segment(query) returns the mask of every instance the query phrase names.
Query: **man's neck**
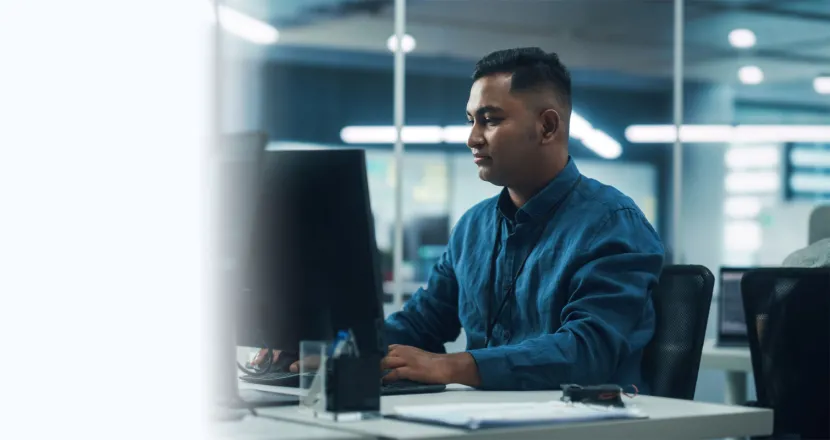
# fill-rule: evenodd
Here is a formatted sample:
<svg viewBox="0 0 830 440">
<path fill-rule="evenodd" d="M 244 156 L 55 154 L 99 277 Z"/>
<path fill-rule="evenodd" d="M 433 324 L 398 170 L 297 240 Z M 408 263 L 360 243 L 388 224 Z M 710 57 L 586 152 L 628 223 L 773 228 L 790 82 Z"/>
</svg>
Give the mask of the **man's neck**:
<svg viewBox="0 0 830 440">
<path fill-rule="evenodd" d="M 553 179 L 557 177 L 567 164 L 567 157 L 564 163 L 554 165 L 546 167 L 547 172 L 540 173 L 539 177 L 531 179 L 526 183 L 508 186 L 508 191 L 511 200 L 518 210 L 534 196 L 547 186 Z"/>
</svg>

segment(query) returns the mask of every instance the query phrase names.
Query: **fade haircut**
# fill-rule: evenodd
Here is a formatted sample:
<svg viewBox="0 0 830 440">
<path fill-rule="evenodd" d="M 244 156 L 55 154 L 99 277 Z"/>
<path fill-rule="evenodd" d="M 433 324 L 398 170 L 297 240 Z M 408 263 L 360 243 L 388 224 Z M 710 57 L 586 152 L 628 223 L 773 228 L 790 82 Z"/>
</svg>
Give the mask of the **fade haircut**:
<svg viewBox="0 0 830 440">
<path fill-rule="evenodd" d="M 572 104 L 571 99 L 571 80 L 570 73 L 560 60 L 556 53 L 547 53 L 537 47 L 528 47 L 502 50 L 490 53 L 477 62 L 472 77 L 473 81 L 489 75 L 500 73 L 512 73 L 511 92 L 519 92 L 537 89 L 548 89 L 553 91 L 559 99 L 561 104 L 570 110 Z"/>
</svg>

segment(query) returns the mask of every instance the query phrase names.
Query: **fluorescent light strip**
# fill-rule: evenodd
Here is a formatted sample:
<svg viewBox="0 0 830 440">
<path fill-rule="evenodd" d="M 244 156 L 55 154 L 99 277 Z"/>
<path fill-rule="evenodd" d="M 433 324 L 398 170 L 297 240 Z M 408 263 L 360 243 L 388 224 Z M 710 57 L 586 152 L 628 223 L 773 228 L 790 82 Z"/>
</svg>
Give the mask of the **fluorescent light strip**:
<svg viewBox="0 0 830 440">
<path fill-rule="evenodd" d="M 760 214 L 762 207 L 761 200 L 757 197 L 737 196 L 739 197 L 730 197 L 725 200 L 724 205 L 724 212 L 727 217 L 734 219 L 742 219 L 755 218 Z"/>
<path fill-rule="evenodd" d="M 772 193 L 778 190 L 780 186 L 780 177 L 778 172 L 772 171 L 741 171 L 739 172 L 732 172 L 726 175 L 724 182 L 726 191 L 731 194 L 746 193 Z"/>
<path fill-rule="evenodd" d="M 461 125 L 457 126 L 447 126 L 443 128 L 443 142 L 450 143 L 466 144 L 469 137 L 471 131 L 471 127 L 466 125 Z"/>
<path fill-rule="evenodd" d="M 790 178 L 790 187 L 793 191 L 800 192 L 830 192 L 830 174 L 793 173 Z"/>
<path fill-rule="evenodd" d="M 341 130 L 340 135 L 343 142 L 350 144 L 391 144 L 395 142 L 396 138 L 396 128 L 393 126 L 347 126 Z M 402 131 L 401 135 L 403 142 L 411 144 L 432 144 L 444 142 L 444 128 L 437 126 L 405 126 Z"/>
<path fill-rule="evenodd" d="M 779 162 L 779 149 L 774 145 L 763 145 L 765 146 L 739 147 L 732 147 L 728 149 L 725 155 L 725 163 L 728 168 L 735 169 L 758 168 L 774 168 L 778 166 Z"/>
<path fill-rule="evenodd" d="M 218 5 L 219 22 L 223 29 L 237 36 L 256 44 L 266 45 L 276 43 L 279 37 L 279 33 L 277 29 L 270 25 L 233 9 L 223 5 Z M 213 23 L 217 22 L 213 9 L 213 5 L 209 5 L 210 9 L 209 20 Z"/>
<path fill-rule="evenodd" d="M 595 128 L 583 118 L 576 113 L 572 113 L 570 127 L 570 136 L 579 140 L 587 147 L 603 158 L 614 159 L 620 156 L 622 152 L 622 147 L 618 142 L 603 132 Z M 459 125 L 442 127 L 434 126 L 405 126 L 401 134 L 404 142 L 411 144 L 462 143 L 466 143 L 469 138 L 471 127 Z M 346 144 L 394 144 L 396 134 L 395 127 L 389 126 L 348 126 L 341 129 L 340 136 Z"/>
<path fill-rule="evenodd" d="M 759 222 L 743 220 L 741 221 L 732 221 L 727 223 L 724 228 L 725 248 L 730 251 L 755 251 L 760 248 L 762 240 L 762 232 Z"/>
<path fill-rule="evenodd" d="M 683 125 L 680 129 L 680 138 L 683 142 L 696 143 L 759 143 L 782 142 L 830 142 L 830 125 L 739 125 L 735 126 L 725 125 Z M 676 131 L 674 125 L 632 125 L 625 129 L 626 140 L 633 143 L 670 143 L 676 141 Z"/>
<path fill-rule="evenodd" d="M 830 150 L 822 150 L 798 147 L 791 150 L 790 155 L 790 162 L 794 167 L 813 168 L 830 168 Z"/>
</svg>

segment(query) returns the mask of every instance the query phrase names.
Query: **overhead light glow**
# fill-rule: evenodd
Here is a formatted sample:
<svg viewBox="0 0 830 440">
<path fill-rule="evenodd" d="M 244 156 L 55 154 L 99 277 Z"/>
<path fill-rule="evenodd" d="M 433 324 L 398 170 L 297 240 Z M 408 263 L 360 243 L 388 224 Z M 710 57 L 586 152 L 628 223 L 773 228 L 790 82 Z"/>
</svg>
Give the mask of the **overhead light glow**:
<svg viewBox="0 0 830 440">
<path fill-rule="evenodd" d="M 680 132 L 680 137 L 683 142 L 698 143 L 734 143 L 738 144 L 792 142 L 830 142 L 830 125 L 740 125 L 736 126 L 724 125 L 682 125 Z M 626 140 L 633 143 L 673 143 L 676 138 L 675 127 L 671 125 L 631 125 L 625 131 Z"/>
<path fill-rule="evenodd" d="M 741 82 L 748 85 L 756 85 L 761 83 L 764 79 L 764 74 L 760 67 L 751 65 L 741 67 L 738 71 L 738 77 Z"/>
<path fill-rule="evenodd" d="M 728 168 L 736 169 L 755 168 L 773 168 L 778 166 L 779 160 L 779 149 L 774 145 L 765 145 L 761 146 L 754 146 L 732 147 L 728 149 L 725 155 L 725 163 Z"/>
<path fill-rule="evenodd" d="M 581 141 L 587 147 L 603 158 L 614 159 L 620 156 L 623 150 L 619 143 L 604 132 L 595 128 L 587 121 L 579 115 L 572 112 L 570 127 L 570 136 Z M 404 126 L 402 133 L 402 138 L 405 143 L 418 144 L 453 143 L 466 144 L 472 127 L 463 125 L 441 126 Z M 348 144 L 391 144 L 395 142 L 396 131 L 394 126 L 347 126 L 342 129 L 340 133 L 342 141 Z"/>
<path fill-rule="evenodd" d="M 756 251 L 760 248 L 762 240 L 762 232 L 759 222 L 743 220 L 741 221 L 732 221 L 727 223 L 724 228 L 724 243 L 727 250 L 732 251 L 746 251 L 751 252 Z"/>
<path fill-rule="evenodd" d="M 780 186 L 780 177 L 778 172 L 772 171 L 742 171 L 740 172 L 732 172 L 726 175 L 724 183 L 727 193 L 733 194 L 754 193 L 752 194 L 763 193 L 772 193 L 778 190 Z"/>
<path fill-rule="evenodd" d="M 622 148 L 619 143 L 604 132 L 595 128 L 585 119 L 572 110 L 569 127 L 569 135 L 574 138 L 580 140 L 584 146 L 590 149 L 599 156 L 608 159 L 614 159 L 619 157 L 622 152 Z"/>
<path fill-rule="evenodd" d="M 790 178 L 790 187 L 793 191 L 802 192 L 826 192 L 830 193 L 830 174 L 797 173 L 792 174 Z"/>
<path fill-rule="evenodd" d="M 813 86 L 815 91 L 820 94 L 830 94 L 830 76 L 817 76 L 813 81 Z"/>
<path fill-rule="evenodd" d="M 592 125 L 586 120 L 577 113 L 572 112 L 569 125 L 569 130 L 570 136 L 579 139 L 589 134 L 593 129 Z"/>
<path fill-rule="evenodd" d="M 312 143 L 289 141 L 271 141 L 266 146 L 266 151 L 293 150 L 326 150 L 331 148 L 323 145 Z"/>
<path fill-rule="evenodd" d="M 341 130 L 340 135 L 343 142 L 350 144 L 393 144 L 396 140 L 397 135 L 395 126 L 347 126 Z M 428 144 L 441 143 L 443 140 L 443 129 L 438 126 L 405 126 L 401 133 L 401 138 L 404 143 L 417 144 Z"/>
<path fill-rule="evenodd" d="M 730 32 L 728 36 L 728 40 L 731 45 L 736 48 L 749 48 L 753 47 L 756 43 L 756 36 L 754 32 L 748 29 L 735 29 Z"/>
<path fill-rule="evenodd" d="M 459 125 L 457 126 L 447 126 L 443 128 L 443 142 L 448 143 L 466 144 L 468 140 L 469 136 L 471 132 L 471 126 L 467 125 Z"/>
<path fill-rule="evenodd" d="M 760 214 L 762 206 L 760 198 L 755 197 L 739 196 L 737 197 L 730 197 L 725 200 L 724 205 L 724 212 L 727 217 L 734 219 L 742 219 L 755 218 Z"/>
<path fill-rule="evenodd" d="M 402 49 L 404 53 L 408 53 L 413 51 L 416 47 L 416 43 L 415 38 L 408 34 L 404 34 L 402 41 Z M 397 35 L 393 34 L 387 40 L 387 47 L 391 52 L 395 52 L 398 46 L 397 41 Z"/>
<path fill-rule="evenodd" d="M 622 148 L 619 143 L 604 132 L 596 129 L 593 129 L 581 138 L 582 143 L 601 157 L 608 159 L 614 159 L 619 157 L 622 152 Z"/>
<path fill-rule="evenodd" d="M 233 9 L 223 5 L 218 5 L 219 25 L 228 32 L 256 44 L 266 45 L 276 43 L 279 37 L 279 33 L 277 29 L 270 25 Z M 213 6 L 209 4 L 210 8 L 209 19 L 212 23 L 216 23 L 216 17 L 213 10 Z"/>
<path fill-rule="evenodd" d="M 830 150 L 822 150 L 799 147 L 791 150 L 790 153 L 790 162 L 794 167 L 807 168 L 830 168 Z"/>
</svg>

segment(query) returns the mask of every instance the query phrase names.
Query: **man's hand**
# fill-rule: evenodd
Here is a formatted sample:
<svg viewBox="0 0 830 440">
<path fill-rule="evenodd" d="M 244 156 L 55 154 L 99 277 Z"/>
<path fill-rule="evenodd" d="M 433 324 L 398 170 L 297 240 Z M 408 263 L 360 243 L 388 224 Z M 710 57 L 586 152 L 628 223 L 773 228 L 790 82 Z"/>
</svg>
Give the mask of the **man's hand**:
<svg viewBox="0 0 830 440">
<path fill-rule="evenodd" d="M 267 365 L 269 350 L 272 356 L 272 363 L 276 363 L 279 356 L 280 352 L 279 350 L 270 350 L 263 348 L 258 351 L 258 352 L 254 358 L 250 363 L 251 366 L 256 367 Z"/>
<path fill-rule="evenodd" d="M 476 387 L 479 383 L 478 371 L 474 360 L 469 353 L 441 354 L 430 353 L 410 346 L 398 345 L 390 345 L 388 355 L 381 361 L 381 368 L 392 370 L 382 378 L 386 382 L 404 379 L 425 383 L 440 384 L 458 383 Z"/>
<path fill-rule="evenodd" d="M 250 363 L 251 368 L 252 367 L 258 368 L 266 366 L 268 361 L 269 350 L 265 348 L 261 349 Z M 279 358 L 281 351 L 279 350 L 270 350 L 272 357 L 272 368 L 277 362 Z M 300 370 L 298 361 L 292 363 L 289 367 L 289 371 L 296 373 Z"/>
</svg>

